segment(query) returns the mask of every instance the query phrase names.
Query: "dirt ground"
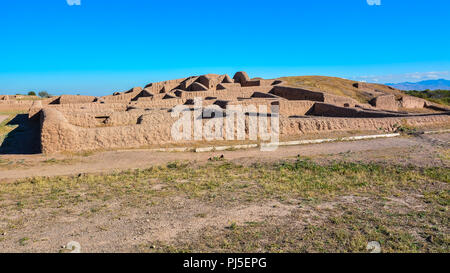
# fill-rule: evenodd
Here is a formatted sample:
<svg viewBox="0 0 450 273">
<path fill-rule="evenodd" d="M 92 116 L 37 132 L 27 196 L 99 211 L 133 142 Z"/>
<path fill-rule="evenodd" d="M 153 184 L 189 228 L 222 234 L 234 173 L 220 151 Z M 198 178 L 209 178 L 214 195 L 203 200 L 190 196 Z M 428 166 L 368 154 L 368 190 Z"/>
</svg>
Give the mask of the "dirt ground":
<svg viewBox="0 0 450 273">
<path fill-rule="evenodd" d="M 440 150 L 448 148 L 450 140 L 450 133 L 436 134 L 422 135 L 418 137 L 402 137 L 381 139 L 293 146 L 283 146 L 272 152 L 262 152 L 258 149 L 198 153 L 190 152 L 154 152 L 146 150 L 133 150 L 109 151 L 83 155 L 66 155 L 62 154 L 47 156 L 41 154 L 33 155 L 0 155 L 0 180 L 9 180 L 37 176 L 76 175 L 83 173 L 98 173 L 139 168 L 145 168 L 152 165 L 165 164 L 172 161 L 181 160 L 188 160 L 193 164 L 205 162 L 212 157 L 223 155 L 226 159 L 239 164 L 250 164 L 256 162 L 271 162 L 291 157 L 302 156 L 314 157 L 324 155 L 331 159 L 333 154 L 350 153 L 359 160 L 387 161 L 398 164 L 411 164 L 431 166 L 442 166 L 446 164 L 440 157 L 434 157 L 433 153 L 429 153 L 430 150 Z M 398 157 L 400 152 L 409 151 L 409 158 Z M 366 156 L 367 152 L 380 155 L 375 158 Z"/>
<path fill-rule="evenodd" d="M 0 115 L 0 123 L 4 121 L 4 120 L 8 118 L 8 116 L 2 115 Z"/>
<path fill-rule="evenodd" d="M 448 179 L 450 134 L 446 133 L 371 140 L 282 147 L 273 152 L 262 152 L 257 149 L 205 153 L 179 152 L 167 153 L 138 150 L 101 152 L 92 154 L 47 156 L 41 155 L 0 155 L 0 252 L 68 252 L 64 247 L 69 241 L 80 242 L 82 252 L 230 252 L 364 252 L 367 241 L 378 240 L 384 252 L 449 252 L 449 245 Z M 284 187 L 273 189 L 270 183 L 281 180 L 285 183 L 297 178 L 297 173 L 283 181 L 286 170 L 273 165 L 287 160 L 292 161 L 300 159 L 308 159 L 318 164 L 300 171 L 306 175 L 334 162 L 351 162 L 364 166 L 364 173 L 355 173 L 353 179 L 356 184 L 337 190 L 334 185 L 328 189 L 330 180 L 348 179 L 349 175 L 334 167 L 314 176 L 317 181 L 312 187 L 298 192 Z M 393 181 L 377 186 L 371 184 L 371 174 L 365 176 L 366 168 L 372 169 L 371 164 L 386 166 L 405 166 L 404 173 L 395 178 L 400 171 L 394 169 L 391 176 L 381 168 L 377 174 L 387 179 L 392 176 Z M 119 173 L 124 170 L 149 168 L 156 165 L 165 167 L 159 171 Z M 261 192 L 260 179 L 269 181 Z M 367 184 L 362 192 L 359 183 L 363 181 Z M 412 177 L 404 185 L 401 177 Z M 334 178 L 327 178 L 330 171 Z M 373 181 L 379 181 L 374 174 Z M 29 179 L 34 176 L 45 177 Z"/>
</svg>

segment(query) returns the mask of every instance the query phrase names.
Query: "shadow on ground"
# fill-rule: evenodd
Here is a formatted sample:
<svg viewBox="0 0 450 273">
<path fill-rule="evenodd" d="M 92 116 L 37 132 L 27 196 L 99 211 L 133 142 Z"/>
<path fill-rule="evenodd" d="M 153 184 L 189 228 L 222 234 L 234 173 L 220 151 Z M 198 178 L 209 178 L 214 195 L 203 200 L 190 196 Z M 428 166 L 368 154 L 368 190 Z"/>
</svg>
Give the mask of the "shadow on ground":
<svg viewBox="0 0 450 273">
<path fill-rule="evenodd" d="M 27 114 L 17 114 L 11 121 L 6 124 L 9 125 L 17 125 L 19 126 L 9 133 L 1 144 L 0 149 L 0 154 L 36 154 L 41 152 L 39 138 L 39 121 L 29 120 Z"/>
</svg>

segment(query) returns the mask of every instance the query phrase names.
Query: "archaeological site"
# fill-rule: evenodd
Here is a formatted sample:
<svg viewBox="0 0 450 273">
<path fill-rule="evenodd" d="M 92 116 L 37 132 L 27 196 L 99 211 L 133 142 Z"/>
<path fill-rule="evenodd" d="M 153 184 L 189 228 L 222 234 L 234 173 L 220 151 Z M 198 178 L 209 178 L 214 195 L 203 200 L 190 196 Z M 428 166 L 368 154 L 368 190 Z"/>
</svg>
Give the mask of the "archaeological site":
<svg viewBox="0 0 450 273">
<path fill-rule="evenodd" d="M 450 124 L 450 118 L 446 107 L 419 98 L 408 96 L 391 87 L 359 82 L 353 82 L 351 87 L 369 98 L 365 101 L 346 96 L 341 96 L 325 92 L 317 88 L 293 86 L 281 79 L 250 78 L 245 72 L 237 72 L 234 76 L 210 74 L 152 83 L 144 87 L 135 87 L 125 92 L 115 92 L 111 95 L 100 97 L 73 95 L 63 95 L 41 100 L 21 100 L 15 96 L 0 96 L 0 110 L 16 110 L 25 109 L 29 111 L 28 119 L 39 126 L 40 152 L 45 153 L 53 153 L 67 151 L 75 152 L 102 149 L 140 148 L 180 144 L 187 146 L 193 142 L 185 139 L 175 140 L 171 135 L 172 124 L 179 118 L 173 115 L 173 108 L 178 105 L 184 105 L 187 110 L 195 111 L 194 99 L 201 99 L 203 107 L 211 107 L 219 112 L 233 106 L 243 106 L 246 117 L 245 122 L 245 130 L 247 140 L 249 132 L 249 117 L 256 114 L 275 115 L 279 118 L 279 131 L 280 139 L 292 139 L 298 136 L 327 132 L 363 131 L 392 132 L 400 126 L 413 126 L 417 127 Z M 203 112 L 192 120 L 197 119 L 204 123 L 213 118 L 223 119 L 225 115 L 208 116 Z M 271 113 L 271 109 L 277 109 L 277 113 Z M 204 135 L 200 141 L 206 140 Z"/>
</svg>

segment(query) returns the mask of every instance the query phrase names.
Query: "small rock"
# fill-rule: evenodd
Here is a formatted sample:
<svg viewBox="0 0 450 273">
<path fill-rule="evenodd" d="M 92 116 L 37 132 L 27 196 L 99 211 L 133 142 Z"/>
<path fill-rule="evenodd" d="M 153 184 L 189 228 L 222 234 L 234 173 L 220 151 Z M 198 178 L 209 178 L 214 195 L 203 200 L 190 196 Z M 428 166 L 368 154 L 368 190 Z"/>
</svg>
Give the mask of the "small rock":
<svg viewBox="0 0 450 273">
<path fill-rule="evenodd" d="M 375 241 L 372 241 L 368 243 L 366 249 L 368 251 L 370 251 L 370 253 L 381 253 L 381 246 L 379 242 Z"/>
</svg>

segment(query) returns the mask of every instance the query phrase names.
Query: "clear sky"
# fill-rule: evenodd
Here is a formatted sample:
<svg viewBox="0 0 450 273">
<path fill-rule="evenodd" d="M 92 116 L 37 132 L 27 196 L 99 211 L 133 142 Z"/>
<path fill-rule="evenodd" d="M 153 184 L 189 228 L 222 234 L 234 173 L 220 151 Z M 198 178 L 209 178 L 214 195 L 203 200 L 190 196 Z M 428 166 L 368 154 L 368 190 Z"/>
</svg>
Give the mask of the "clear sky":
<svg viewBox="0 0 450 273">
<path fill-rule="evenodd" d="M 206 73 L 231 74 L 239 70 L 246 70 L 251 77 L 273 77 L 293 75 L 320 75 L 337 76 L 360 80 L 384 82 L 414 81 L 433 78 L 450 78 L 450 0 L 380 0 L 382 5 L 369 5 L 367 0 L 224 0 L 148 1 L 140 0 L 81 0 L 81 5 L 68 5 L 67 0 L 2 0 L 0 7 L 0 93 L 14 94 L 31 90 L 38 91 L 45 90 L 52 94 L 72 93 L 102 95 L 153 82 Z"/>
</svg>

